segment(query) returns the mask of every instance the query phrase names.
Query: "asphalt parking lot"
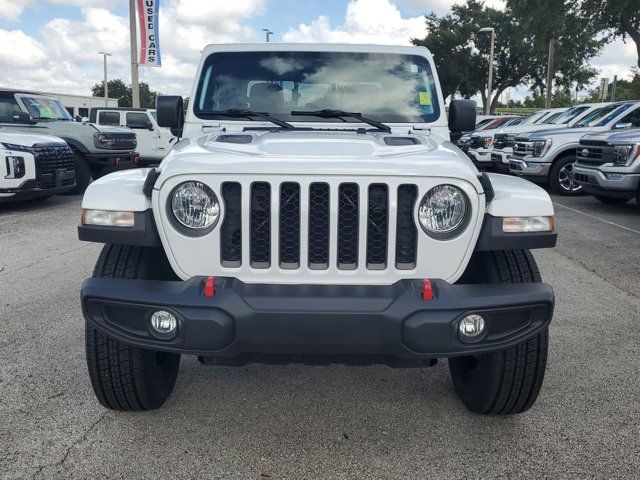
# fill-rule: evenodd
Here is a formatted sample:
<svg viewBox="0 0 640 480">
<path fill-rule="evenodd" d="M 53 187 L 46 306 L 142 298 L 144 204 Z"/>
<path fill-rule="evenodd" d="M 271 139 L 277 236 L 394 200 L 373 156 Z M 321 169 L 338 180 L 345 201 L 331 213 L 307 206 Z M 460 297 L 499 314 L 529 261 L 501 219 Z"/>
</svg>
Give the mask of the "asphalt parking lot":
<svg viewBox="0 0 640 480">
<path fill-rule="evenodd" d="M 146 413 L 121 413 L 104 410 L 93 397 L 84 361 L 83 321 L 78 300 L 81 281 L 90 275 L 101 246 L 78 242 L 75 229 L 80 215 L 80 197 L 60 197 L 43 202 L 0 207 L 0 477 L 9 479 L 48 478 L 348 479 L 509 478 L 638 478 L 640 466 L 640 210 L 634 201 L 624 206 L 603 205 L 590 197 L 569 198 L 555 197 L 559 242 L 557 249 L 535 252 L 545 280 L 556 289 L 557 307 L 551 330 L 550 358 L 543 390 L 534 408 L 524 415 L 506 418 L 482 417 L 468 413 L 454 394 L 445 361 L 430 369 L 392 369 L 383 366 L 369 367 L 250 366 L 241 368 L 201 366 L 194 358 L 183 358 L 175 391 L 163 409 Z"/>
</svg>

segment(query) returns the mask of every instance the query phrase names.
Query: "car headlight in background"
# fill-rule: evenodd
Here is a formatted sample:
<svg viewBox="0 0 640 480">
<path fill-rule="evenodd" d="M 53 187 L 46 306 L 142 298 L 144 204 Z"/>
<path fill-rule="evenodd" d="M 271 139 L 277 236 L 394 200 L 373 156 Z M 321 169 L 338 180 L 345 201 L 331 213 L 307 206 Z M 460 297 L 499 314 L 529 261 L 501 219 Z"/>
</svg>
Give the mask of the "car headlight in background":
<svg viewBox="0 0 640 480">
<path fill-rule="evenodd" d="M 6 175 L 3 177 L 6 179 L 18 179 L 24 177 L 25 173 L 25 164 L 24 157 L 20 156 L 6 156 L 5 161 Z"/>
<path fill-rule="evenodd" d="M 200 236 L 209 233 L 216 225 L 220 216 L 220 204 L 215 194 L 212 189 L 203 183 L 196 181 L 188 181 L 177 186 L 173 191 L 169 199 L 169 208 L 171 215 L 176 221 L 174 224 L 181 232 L 191 236 Z"/>
<path fill-rule="evenodd" d="M 552 144 L 552 139 L 544 139 L 542 140 L 537 140 L 533 142 L 533 156 L 537 157 L 541 157 L 545 155 L 549 150 Z"/>
<path fill-rule="evenodd" d="M 444 240 L 453 238 L 459 234 L 466 226 L 468 222 L 470 210 L 469 202 L 465 194 L 458 188 L 452 185 L 438 185 L 427 192 L 420 203 L 418 214 L 419 218 L 419 222 L 426 234 L 434 238 Z"/>
<path fill-rule="evenodd" d="M 483 145 L 485 149 L 487 149 L 491 147 L 493 143 L 493 137 L 483 137 L 482 140 Z"/>
<path fill-rule="evenodd" d="M 630 145 L 618 145 L 614 146 L 614 163 L 617 165 L 621 165 L 628 166 L 636 160 L 640 154 L 640 144 L 634 144 Z"/>
</svg>

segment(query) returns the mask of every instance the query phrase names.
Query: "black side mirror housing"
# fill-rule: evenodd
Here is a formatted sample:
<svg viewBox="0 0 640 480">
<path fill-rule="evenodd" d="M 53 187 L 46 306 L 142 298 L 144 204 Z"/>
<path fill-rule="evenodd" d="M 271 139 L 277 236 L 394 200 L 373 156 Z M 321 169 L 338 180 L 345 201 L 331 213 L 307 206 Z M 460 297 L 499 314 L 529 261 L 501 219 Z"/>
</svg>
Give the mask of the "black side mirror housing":
<svg viewBox="0 0 640 480">
<path fill-rule="evenodd" d="M 37 123 L 28 113 L 20 111 L 13 114 L 12 117 L 14 123 L 32 124 L 36 124 Z"/>
<path fill-rule="evenodd" d="M 449 109 L 448 123 L 450 132 L 452 133 L 473 131 L 475 129 L 476 119 L 476 102 L 471 100 L 462 99 L 458 100 L 453 100 L 450 102 Z"/>
<path fill-rule="evenodd" d="M 184 104 L 182 96 L 158 96 L 156 100 L 157 123 L 161 127 L 170 128 L 172 134 L 177 137 L 181 137 L 184 124 Z"/>
</svg>

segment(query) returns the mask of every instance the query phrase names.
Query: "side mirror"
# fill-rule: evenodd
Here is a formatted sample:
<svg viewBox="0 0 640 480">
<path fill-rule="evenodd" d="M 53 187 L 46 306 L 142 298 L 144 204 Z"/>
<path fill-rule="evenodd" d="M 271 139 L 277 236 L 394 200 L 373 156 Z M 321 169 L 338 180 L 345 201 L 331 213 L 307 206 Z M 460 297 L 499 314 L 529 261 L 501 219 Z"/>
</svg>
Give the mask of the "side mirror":
<svg viewBox="0 0 640 480">
<path fill-rule="evenodd" d="M 83 123 L 83 119 L 80 115 L 76 115 L 74 118 L 75 122 Z"/>
<path fill-rule="evenodd" d="M 14 123 L 32 124 L 36 124 L 38 122 L 34 120 L 33 120 L 31 116 L 28 113 L 20 111 L 13 114 L 12 117 Z"/>
<path fill-rule="evenodd" d="M 476 105 L 475 101 L 463 99 L 459 100 L 454 100 L 450 101 L 449 110 L 448 122 L 450 133 L 473 131 L 475 129 L 476 119 Z"/>
<path fill-rule="evenodd" d="M 629 122 L 627 123 L 618 123 L 613 126 L 613 129 L 623 129 L 630 128 L 634 125 L 633 124 Z"/>
<path fill-rule="evenodd" d="M 184 104 L 181 96 L 158 96 L 156 100 L 157 122 L 160 127 L 170 128 L 172 134 L 177 137 L 181 137 L 184 124 Z"/>
</svg>

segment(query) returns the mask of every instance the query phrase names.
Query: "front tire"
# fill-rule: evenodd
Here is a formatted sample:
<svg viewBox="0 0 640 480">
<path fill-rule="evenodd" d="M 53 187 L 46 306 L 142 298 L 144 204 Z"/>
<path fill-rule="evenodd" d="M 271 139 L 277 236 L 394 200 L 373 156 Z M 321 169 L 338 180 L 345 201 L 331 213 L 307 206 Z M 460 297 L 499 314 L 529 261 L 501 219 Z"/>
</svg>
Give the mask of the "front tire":
<svg viewBox="0 0 640 480">
<path fill-rule="evenodd" d="M 72 195 L 84 193 L 84 192 L 90 183 L 91 179 L 91 171 L 87 159 L 80 153 L 74 150 L 74 165 L 76 186 L 67 193 Z"/>
<path fill-rule="evenodd" d="M 470 411 L 482 414 L 505 415 L 522 413 L 530 408 L 535 402 L 539 394 L 543 381 L 546 367 L 548 347 L 548 330 L 546 329 L 534 337 L 513 347 L 500 351 L 454 358 L 449 359 L 450 372 L 455 390 L 464 404 Z M 460 283 L 517 283 L 540 282 L 541 278 L 536 262 L 528 250 L 516 251 L 481 252 L 475 254 L 462 278 Z"/>
<path fill-rule="evenodd" d="M 100 403 L 108 409 L 124 411 L 139 411 L 156 409 L 163 405 L 174 388 L 180 361 L 180 354 L 155 351 L 131 346 L 110 337 L 86 322 L 85 339 L 87 364 L 93 390 Z M 129 279 L 148 279 L 165 280 L 172 279 L 173 275 L 162 250 L 150 248 L 118 245 L 105 245 L 94 269 L 94 277 Z"/>
<path fill-rule="evenodd" d="M 583 194 L 582 186 L 577 183 L 574 178 L 573 169 L 575 161 L 575 156 L 571 155 L 565 155 L 554 162 L 550 170 L 549 177 L 549 184 L 553 192 L 565 196 L 577 196 Z"/>
</svg>

